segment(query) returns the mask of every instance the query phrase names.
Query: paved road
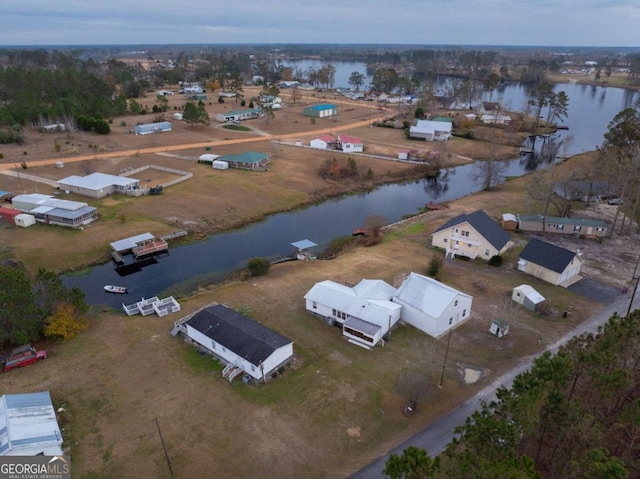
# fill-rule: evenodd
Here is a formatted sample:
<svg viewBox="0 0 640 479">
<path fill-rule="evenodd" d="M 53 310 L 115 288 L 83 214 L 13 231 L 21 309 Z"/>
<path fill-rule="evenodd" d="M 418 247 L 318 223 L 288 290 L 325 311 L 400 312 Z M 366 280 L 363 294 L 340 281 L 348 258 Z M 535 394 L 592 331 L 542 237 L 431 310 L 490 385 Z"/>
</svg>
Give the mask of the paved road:
<svg viewBox="0 0 640 479">
<path fill-rule="evenodd" d="M 431 456 L 441 453 L 453 437 L 455 427 L 464 423 L 465 419 L 480 407 L 481 401 L 488 401 L 494 399 L 496 389 L 501 386 L 510 387 L 514 378 L 519 374 L 530 368 L 536 356 L 522 359 L 521 364 L 497 379 L 453 411 L 431 424 L 422 431 L 388 452 L 354 474 L 349 477 L 353 479 L 381 479 L 386 477 L 381 473 L 390 454 L 401 454 L 403 450 L 410 446 L 426 449 Z M 601 325 L 605 324 L 615 311 L 620 315 L 626 314 L 631 298 L 631 291 L 625 295 L 620 295 L 617 299 L 595 315 L 581 324 L 544 350 L 554 353 L 574 336 L 587 332 L 596 332 Z M 637 309 L 640 301 L 640 295 L 636 294 L 634 301 L 634 309 Z"/>
</svg>

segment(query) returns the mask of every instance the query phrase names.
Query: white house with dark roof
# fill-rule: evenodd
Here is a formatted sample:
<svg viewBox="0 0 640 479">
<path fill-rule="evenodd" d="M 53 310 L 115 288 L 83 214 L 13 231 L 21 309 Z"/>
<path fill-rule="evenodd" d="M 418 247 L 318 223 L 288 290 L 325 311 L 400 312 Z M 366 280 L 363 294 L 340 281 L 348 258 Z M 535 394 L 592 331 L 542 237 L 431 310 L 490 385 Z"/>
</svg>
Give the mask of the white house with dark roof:
<svg viewBox="0 0 640 479">
<path fill-rule="evenodd" d="M 140 183 L 138 179 L 96 172 L 83 177 L 74 175 L 64 178 L 58 181 L 58 185 L 60 189 L 69 192 L 98 199 L 113 194 L 124 194 L 136 196 L 143 194 L 145 190 L 141 188 Z"/>
<path fill-rule="evenodd" d="M 437 229 L 432 235 L 432 245 L 446 251 L 446 257 L 464 256 L 472 259 L 479 258 L 487 260 L 496 255 L 504 253 L 511 245 L 511 237 L 499 224 L 494 221 L 482 210 L 478 210 L 472 213 L 459 215 L 451 219 Z"/>
<path fill-rule="evenodd" d="M 330 325 L 342 325 L 343 335 L 352 343 L 367 348 L 373 347 L 381 341 L 400 319 L 401 305 L 394 303 L 392 299 L 396 292 L 396 288 L 381 280 L 362 279 L 356 286 L 351 287 L 328 280 L 317 283 L 304 295 L 307 311 L 322 318 Z"/>
<path fill-rule="evenodd" d="M 222 304 L 214 304 L 206 307 L 189 316 L 178 321 L 175 326 L 184 333 L 186 328 L 186 336 L 210 353 L 223 360 L 228 365 L 223 372 L 223 376 L 230 380 L 240 374 L 246 374 L 256 381 L 265 381 L 281 367 L 293 360 L 293 341 L 264 326 L 258 322 L 237 312 Z"/>
<path fill-rule="evenodd" d="M 49 392 L 44 390 L 43 392 L 19 394 L 7 394 L 0 397 L 0 456 L 34 456 L 38 455 L 53 456 L 63 455 L 62 446 L 63 439 Z"/>
<path fill-rule="evenodd" d="M 392 301 L 402 306 L 401 320 L 434 337 L 438 338 L 451 329 L 459 325 L 470 317 L 472 302 L 472 297 L 434 279 L 412 272 L 399 288 Z"/>
<path fill-rule="evenodd" d="M 519 255 L 518 268 L 521 271 L 529 274 L 555 285 L 566 287 L 578 281 L 582 278 L 579 274 L 583 260 L 580 254 L 534 238 L 532 238 Z"/>
<path fill-rule="evenodd" d="M 338 148 L 344 152 L 362 152 L 364 147 L 362 140 L 356 137 L 345 134 L 339 134 L 337 137 L 337 142 Z"/>
</svg>

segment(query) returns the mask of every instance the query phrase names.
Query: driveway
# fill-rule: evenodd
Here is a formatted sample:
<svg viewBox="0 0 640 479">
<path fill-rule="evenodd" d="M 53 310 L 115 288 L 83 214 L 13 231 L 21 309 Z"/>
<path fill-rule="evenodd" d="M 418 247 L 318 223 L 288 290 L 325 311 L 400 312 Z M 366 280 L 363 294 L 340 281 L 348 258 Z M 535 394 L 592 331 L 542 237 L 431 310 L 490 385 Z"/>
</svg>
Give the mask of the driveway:
<svg viewBox="0 0 640 479">
<path fill-rule="evenodd" d="M 621 290 L 617 288 L 590 278 L 584 277 L 579 281 L 566 288 L 575 293 L 593 300 L 605 305 L 608 305 L 612 303 L 622 295 Z"/>
</svg>

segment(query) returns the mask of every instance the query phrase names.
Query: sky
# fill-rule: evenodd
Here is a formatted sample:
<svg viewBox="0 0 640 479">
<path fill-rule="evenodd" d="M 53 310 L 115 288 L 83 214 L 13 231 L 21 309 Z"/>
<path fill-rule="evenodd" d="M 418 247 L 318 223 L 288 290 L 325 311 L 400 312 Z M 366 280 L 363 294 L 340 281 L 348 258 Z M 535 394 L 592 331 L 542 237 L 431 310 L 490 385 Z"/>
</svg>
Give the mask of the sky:
<svg viewBox="0 0 640 479">
<path fill-rule="evenodd" d="M 209 0 L 0 0 L 0 46 L 52 45 L 151 44 L 197 44 L 246 43 L 252 44 L 297 43 L 464 45 L 494 45 L 640 47 L 640 0 L 318 0 L 239 0 L 222 2 Z"/>
</svg>

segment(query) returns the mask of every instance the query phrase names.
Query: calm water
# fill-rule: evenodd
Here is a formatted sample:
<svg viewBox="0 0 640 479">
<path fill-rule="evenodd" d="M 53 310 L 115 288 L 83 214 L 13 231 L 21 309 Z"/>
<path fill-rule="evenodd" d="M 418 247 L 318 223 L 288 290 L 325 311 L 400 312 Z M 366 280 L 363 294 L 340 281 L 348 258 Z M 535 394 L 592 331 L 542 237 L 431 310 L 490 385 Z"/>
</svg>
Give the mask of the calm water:
<svg viewBox="0 0 640 479">
<path fill-rule="evenodd" d="M 292 242 L 308 239 L 318 244 L 320 250 L 334 238 L 351 234 L 352 229 L 363 226 L 367 217 L 375 215 L 382 216 L 390 223 L 400 220 L 405 215 L 414 213 L 430 201 L 450 201 L 478 191 L 468 176 L 474 166 L 466 165 L 451 170 L 444 180 L 436 184 L 426 180 L 383 186 L 371 192 L 343 197 L 289 213 L 277 214 L 244 229 L 215 235 L 198 244 L 171 248 L 169 255 L 158 258 L 156 263 L 146 266 L 136 273 L 122 276 L 115 271 L 112 262 L 93 268 L 84 276 L 64 275 L 63 282 L 69 286 L 77 286 L 84 291 L 89 303 L 119 306 L 121 301 L 130 302 L 146 297 L 171 293 L 171 288 L 181 284 L 195 284 L 199 278 L 221 278 L 231 271 L 244 267 L 251 257 L 274 257 L 293 253 Z M 634 103 L 637 94 L 620 89 L 582 86 L 567 84 L 557 86 L 557 90 L 563 90 L 569 97 L 569 118 L 564 122 L 571 130 L 560 132 L 559 137 L 574 136 L 565 153 L 574 154 L 595 149 L 601 143 L 608 124 L 618 112 Z M 515 109 L 521 108 L 526 101 L 526 90 L 520 85 L 509 85 L 493 96 Z M 507 176 L 519 176 L 528 171 L 527 165 L 517 159 L 508 162 Z M 104 284 L 115 284 L 130 287 L 130 295 L 118 296 L 102 292 Z M 354 69 L 353 64 L 347 63 L 341 71 L 347 78 Z"/>
</svg>

